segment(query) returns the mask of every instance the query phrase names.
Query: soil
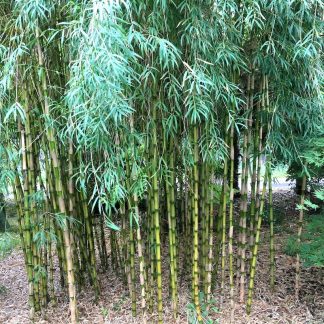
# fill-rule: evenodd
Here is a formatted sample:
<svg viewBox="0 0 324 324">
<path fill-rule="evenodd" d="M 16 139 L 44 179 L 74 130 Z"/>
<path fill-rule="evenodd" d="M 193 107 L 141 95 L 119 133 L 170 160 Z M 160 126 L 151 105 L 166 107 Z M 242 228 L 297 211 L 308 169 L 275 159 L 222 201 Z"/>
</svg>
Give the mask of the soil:
<svg viewBox="0 0 324 324">
<path fill-rule="evenodd" d="M 324 269 L 318 267 L 302 268 L 301 277 L 301 287 L 298 301 L 295 297 L 295 258 L 283 254 L 283 245 L 287 237 L 296 231 L 298 213 L 295 208 L 296 198 L 291 192 L 281 191 L 274 194 L 275 209 L 284 215 L 284 221 L 275 227 L 276 269 L 276 276 L 275 291 L 271 291 L 269 285 L 269 229 L 266 223 L 263 227 L 255 281 L 255 288 L 251 316 L 246 316 L 245 305 L 236 303 L 234 323 L 253 323 L 257 324 L 268 323 L 324 323 Z M 82 289 L 78 297 L 78 306 L 80 323 L 89 323 L 94 324 L 109 323 L 113 324 L 144 323 L 143 318 L 140 314 L 135 319 L 131 314 L 131 304 L 127 289 L 118 275 L 110 268 L 105 272 L 99 271 L 101 290 L 101 295 L 97 304 L 91 286 Z M 22 251 L 15 250 L 12 254 L 0 261 L 0 323 L 22 324 L 29 323 L 29 314 L 27 301 L 28 297 L 27 282 Z M 190 318 L 189 314 L 190 304 L 190 276 L 186 277 L 181 281 L 179 289 L 179 316 L 177 320 L 173 320 L 170 302 L 168 296 L 168 262 L 163 263 L 164 323 L 187 323 Z M 57 305 L 49 304 L 47 310 L 38 315 L 34 323 L 69 323 L 69 311 L 67 294 L 61 288 L 57 280 L 56 292 Z M 215 303 L 209 308 L 208 317 L 215 323 L 230 323 L 230 313 L 229 290 L 225 289 L 223 299 L 217 286 L 213 296 Z M 157 323 L 157 313 L 147 314 L 145 318 L 147 323 Z M 163 260 L 168 260 L 166 252 Z"/>
</svg>

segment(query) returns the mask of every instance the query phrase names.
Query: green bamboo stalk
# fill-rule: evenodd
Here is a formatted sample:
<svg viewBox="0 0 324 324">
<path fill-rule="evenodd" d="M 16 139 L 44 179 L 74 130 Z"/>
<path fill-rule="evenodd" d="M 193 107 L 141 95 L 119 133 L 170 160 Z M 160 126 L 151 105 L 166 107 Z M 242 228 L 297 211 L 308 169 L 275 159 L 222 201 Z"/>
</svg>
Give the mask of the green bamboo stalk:
<svg viewBox="0 0 324 324">
<path fill-rule="evenodd" d="M 49 298 L 49 262 L 48 247 L 49 239 L 50 225 L 48 215 L 47 213 L 48 209 L 48 203 L 46 195 L 45 196 L 45 202 L 43 210 L 44 212 L 43 218 L 45 235 L 46 241 L 43 248 L 43 255 L 45 272 L 43 286 L 43 300 L 42 307 L 45 308 L 48 302 Z"/>
<path fill-rule="evenodd" d="M 177 315 L 178 311 L 178 293 L 177 289 L 178 281 L 178 262 L 179 264 L 178 256 L 178 242 L 177 238 L 176 217 L 176 210 L 175 189 L 176 191 L 175 185 L 176 181 L 175 179 L 174 160 L 174 156 L 175 155 L 171 154 L 170 166 L 171 170 L 171 222 L 172 226 L 173 244 L 173 253 L 175 262 L 174 263 L 175 288 L 175 297 L 174 295 L 175 303 L 175 312 Z M 173 152 L 173 147 L 172 150 Z"/>
<path fill-rule="evenodd" d="M 200 160 L 199 173 L 199 200 L 198 204 L 199 208 L 199 219 L 201 226 L 201 234 L 199 238 L 200 239 L 199 244 L 200 251 L 199 252 L 199 261 L 201 282 L 204 283 L 206 278 L 205 265 L 206 267 L 205 259 L 206 253 L 205 253 L 206 231 L 207 226 L 206 221 L 206 194 L 205 185 L 206 181 L 205 176 L 206 176 L 205 171 L 205 165 L 202 160 L 201 162 Z"/>
<path fill-rule="evenodd" d="M 246 120 L 245 123 L 246 128 L 243 134 L 243 151 L 242 166 L 241 179 L 240 198 L 241 196 L 240 205 L 239 230 L 238 244 L 237 263 L 237 283 L 239 282 L 240 293 L 239 297 L 241 303 L 244 298 L 244 291 L 245 259 L 245 239 L 244 226 L 244 211 L 246 203 L 247 198 L 245 185 L 247 166 L 247 154 L 248 156 L 247 148 L 248 136 L 247 132 L 248 124 L 248 120 Z M 246 111 L 248 111 L 251 103 L 251 80 L 253 76 L 252 72 L 252 77 L 248 74 L 247 85 L 247 94 Z"/>
<path fill-rule="evenodd" d="M 221 269 L 221 290 L 224 295 L 225 280 L 226 252 L 226 226 L 227 204 L 227 200 L 228 186 L 227 182 L 228 174 L 228 161 L 227 156 L 224 160 L 223 182 L 223 189 L 222 210 L 222 235 L 221 244 L 222 248 Z M 225 140 L 226 146 L 228 143 L 228 128 L 227 130 L 228 122 L 228 117 L 226 117 L 226 125 L 225 123 L 226 135 Z"/>
<path fill-rule="evenodd" d="M 69 215 L 74 218 L 76 218 L 76 207 L 74 187 L 73 174 L 73 165 L 74 151 L 72 139 L 69 139 L 68 160 L 68 205 Z M 71 241 L 71 248 L 73 252 L 73 261 L 76 278 L 80 287 L 82 280 L 82 275 L 80 271 L 79 258 L 77 246 L 77 240 L 75 239 L 79 237 L 76 227 L 72 228 L 70 237 Z"/>
<path fill-rule="evenodd" d="M 305 192 L 306 188 L 306 175 L 304 175 L 302 179 L 302 183 L 300 201 L 298 226 L 297 241 L 298 252 L 296 256 L 296 267 L 295 288 L 295 297 L 298 301 L 299 298 L 300 282 L 300 253 L 299 251 L 300 247 L 302 230 L 303 226 L 304 212 Z"/>
<path fill-rule="evenodd" d="M 95 293 L 95 296 L 96 300 L 98 299 L 100 292 L 99 282 L 98 279 L 96 267 L 96 259 L 94 242 L 94 238 L 92 226 L 86 197 L 86 193 L 82 189 L 80 192 L 81 196 L 83 213 L 84 220 L 86 233 L 86 241 L 88 245 L 89 249 L 88 252 L 90 260 L 90 268 L 87 268 L 90 270 L 90 274 Z"/>
<path fill-rule="evenodd" d="M 257 175 L 259 175 L 258 170 L 259 147 L 260 121 L 260 101 L 258 101 L 256 107 L 254 129 L 253 152 L 252 172 L 251 183 L 251 194 L 250 217 L 250 250 L 251 252 L 250 259 L 252 259 L 252 252 L 254 241 L 254 229 L 256 213 L 256 207 L 257 199 L 259 199 L 259 190 L 260 185 L 257 187 Z M 260 181 L 258 183 L 260 184 Z M 253 87 L 254 89 L 254 84 Z"/>
<path fill-rule="evenodd" d="M 129 237 L 127 234 L 127 219 L 125 211 L 125 203 L 121 201 L 121 205 L 119 211 L 120 217 L 122 222 L 121 237 L 121 263 L 117 262 L 116 266 L 118 270 L 118 264 L 123 267 L 123 279 L 124 283 L 129 285 L 129 288 L 131 288 L 129 284 L 130 282 L 130 278 L 129 267 L 128 268 L 129 263 L 128 262 L 129 260 L 128 255 L 129 257 L 128 250 L 128 241 Z M 115 248 L 116 249 L 118 240 L 117 241 L 117 236 L 115 232 L 111 232 L 112 237 Z M 116 251 L 116 256 L 115 261 L 117 261 L 118 260 L 117 255 L 117 250 Z"/>
<path fill-rule="evenodd" d="M 181 222 L 180 233 L 184 234 L 186 230 L 187 209 L 187 196 L 186 194 L 187 192 L 184 180 L 184 175 L 180 170 L 181 174 L 176 178 L 178 179 L 180 184 L 179 186 L 180 198 L 182 193 L 183 196 L 181 200 L 181 209 L 180 213 L 181 217 Z M 179 250 L 179 255 L 180 253 L 180 248 Z"/>
<path fill-rule="evenodd" d="M 173 239 L 172 235 L 171 218 L 171 205 L 170 200 L 171 202 L 170 191 L 170 186 L 168 183 L 168 179 L 166 179 L 165 188 L 166 197 L 167 215 L 168 224 L 169 232 L 168 230 L 169 246 L 170 265 L 170 273 L 171 271 L 171 262 L 172 264 L 172 269 L 173 267 L 174 260 L 173 258 L 172 239 Z M 172 276 L 170 276 L 170 283 L 172 279 Z M 170 284 L 170 290 L 171 288 L 171 282 Z"/>
<path fill-rule="evenodd" d="M 199 182 L 198 167 L 199 159 L 198 136 L 198 126 L 194 124 L 193 131 L 193 135 L 194 157 L 193 178 L 194 182 L 193 195 L 194 202 L 193 211 L 193 287 L 194 303 L 197 315 L 197 319 L 199 323 L 202 322 L 201 310 L 200 306 L 199 295 L 199 268 L 198 264 L 199 260 L 199 253 L 198 246 L 199 242 L 198 233 L 198 213 L 199 187 Z"/>
<path fill-rule="evenodd" d="M 173 140 L 170 140 L 170 152 L 169 156 L 170 178 L 170 182 L 168 187 L 170 199 L 170 219 L 169 228 L 171 240 L 170 239 L 171 249 L 172 253 L 170 253 L 170 263 L 171 277 L 172 297 L 172 301 L 174 318 L 178 317 L 177 316 L 178 310 L 177 303 L 178 305 L 177 278 L 177 254 L 176 231 L 176 223 L 175 200 L 175 190 L 174 186 L 175 182 L 174 169 L 174 145 Z"/>
<path fill-rule="evenodd" d="M 167 207 L 167 211 L 169 230 L 169 246 L 170 266 L 170 290 L 171 294 L 172 304 L 173 314 L 175 311 L 175 288 L 176 290 L 175 281 L 175 274 L 174 272 L 175 268 L 174 264 L 175 262 L 174 258 L 173 239 L 171 219 L 171 189 L 167 179 L 166 184 L 166 189 Z M 176 316 L 176 314 L 173 315 Z"/>
<path fill-rule="evenodd" d="M 128 241 L 129 249 L 129 268 L 130 282 L 129 280 L 130 288 L 130 292 L 132 304 L 132 314 L 135 318 L 136 314 L 136 288 L 135 265 L 135 243 L 134 234 L 133 221 L 134 221 L 133 217 L 133 213 L 132 196 L 128 201 L 128 211 L 130 223 L 129 226 L 129 243 Z M 131 182 L 130 184 L 131 176 L 131 172 L 130 157 L 128 151 L 126 154 L 126 186 L 129 193 L 131 190 Z M 134 217 L 138 217 L 137 213 Z"/>
<path fill-rule="evenodd" d="M 56 306 L 55 288 L 54 281 L 54 265 L 52 251 L 52 238 L 50 234 L 51 234 L 52 230 L 51 225 L 50 210 L 50 206 L 49 201 L 47 195 L 45 198 L 45 216 L 47 228 L 46 233 L 47 251 L 48 249 L 49 275 L 48 274 L 49 282 L 49 295 L 50 299 L 54 306 L 55 304 Z"/>
<path fill-rule="evenodd" d="M 154 291 L 155 287 L 154 283 L 156 276 L 156 263 L 155 240 L 155 236 L 154 213 L 154 204 L 153 185 L 151 184 L 148 191 L 148 210 L 147 214 L 148 226 L 148 263 L 147 278 L 149 278 L 148 283 L 149 290 L 148 291 L 148 303 L 149 301 L 148 308 L 149 312 L 152 313 L 154 304 Z M 147 139 L 147 157 L 148 161 L 153 161 L 154 155 L 154 149 L 153 144 L 149 137 Z M 152 168 L 148 168 L 148 174 L 152 180 L 154 172 Z"/>
<path fill-rule="evenodd" d="M 234 320 L 234 311 L 235 307 L 234 302 L 234 282 L 233 259 L 233 234 L 234 230 L 233 221 L 234 197 L 234 125 L 232 121 L 230 132 L 230 184 L 229 189 L 230 193 L 229 214 L 229 240 L 228 244 L 229 256 L 229 272 L 230 294 L 231 316 L 231 322 L 235 321 Z"/>
<path fill-rule="evenodd" d="M 195 186 L 194 173 L 192 169 L 191 176 L 192 176 L 191 183 L 191 189 L 192 187 L 191 194 L 191 213 L 192 211 L 191 218 L 192 235 L 193 237 L 195 233 L 194 229 L 195 209 Z M 191 252 L 191 272 L 193 280 L 191 282 L 192 295 L 192 299 L 195 300 L 195 283 L 194 279 L 195 275 L 194 268 L 194 260 L 195 254 Z M 195 242 L 193 239 L 189 241 L 190 249 L 192 251 L 196 250 L 195 249 Z M 189 245 L 188 248 L 189 250 Z M 198 267 L 199 269 L 199 264 Z M 198 278 L 199 280 L 199 275 Z"/>
<path fill-rule="evenodd" d="M 192 222 L 193 220 L 193 210 L 194 206 L 193 189 L 193 176 L 191 175 L 192 171 L 192 170 L 189 171 L 188 180 L 188 188 L 187 193 L 188 205 L 187 226 L 186 239 L 187 237 L 186 244 L 186 254 L 185 252 L 186 257 L 184 261 L 185 263 L 184 269 L 186 269 L 186 273 L 189 273 L 192 268 L 192 262 L 193 260 L 191 252 L 193 247 L 191 238 L 193 234 L 192 230 L 193 228 Z"/>
<path fill-rule="evenodd" d="M 247 185 L 246 181 L 247 177 L 246 173 L 248 173 L 247 154 L 248 156 L 247 145 L 248 138 L 247 131 L 245 131 L 244 138 L 243 153 L 242 168 L 241 191 L 240 219 L 240 245 L 239 262 L 238 267 L 240 274 L 239 279 L 240 277 L 240 290 L 239 299 L 241 303 L 244 301 L 245 289 L 245 278 L 246 274 L 245 272 L 245 268 L 246 254 L 245 256 L 246 248 L 246 221 L 247 199 Z"/>
<path fill-rule="evenodd" d="M 14 192 L 14 197 L 16 205 L 18 218 L 18 223 L 20 239 L 23 252 L 26 269 L 27 269 L 27 260 L 26 247 L 26 243 L 24 237 L 24 207 L 23 202 L 24 204 L 23 197 L 24 195 L 19 176 L 17 174 L 15 177 L 15 184 L 13 192 Z"/>
<path fill-rule="evenodd" d="M 256 270 L 257 260 L 258 246 L 260 242 L 261 225 L 262 223 L 264 207 L 264 203 L 267 184 L 267 172 L 266 172 L 264 177 L 263 188 L 260 203 L 260 205 L 258 221 L 256 229 L 256 233 L 255 240 L 253 248 L 253 253 L 250 270 L 250 277 L 248 291 L 248 297 L 246 310 L 247 314 L 250 314 L 251 310 L 253 293 L 254 286 L 254 282 Z"/>
<path fill-rule="evenodd" d="M 103 264 L 102 264 L 104 269 L 106 270 L 108 266 L 108 256 L 106 244 L 106 239 L 104 229 L 104 219 L 105 215 L 103 213 L 99 218 L 100 232 L 101 240 L 101 248 L 103 256 Z"/>
<path fill-rule="evenodd" d="M 56 236 L 56 246 L 58 253 L 59 264 L 60 272 L 60 280 L 62 289 L 65 285 L 65 279 L 64 275 L 66 274 L 66 263 L 65 252 L 63 244 L 63 235 L 61 229 L 60 230 L 56 217 L 53 222 L 54 231 Z M 45 161 L 46 177 L 48 185 L 49 194 L 52 212 L 53 211 L 55 215 L 59 212 L 58 208 L 57 203 L 56 191 L 54 190 L 53 177 L 53 171 L 49 159 L 46 158 Z"/>
<path fill-rule="evenodd" d="M 111 255 L 110 253 L 111 257 L 111 268 L 114 270 L 116 270 L 116 251 L 114 243 L 113 233 L 111 229 L 109 237 L 110 241 Z"/>
<path fill-rule="evenodd" d="M 132 310 L 132 314 L 135 318 L 136 314 L 136 286 L 135 267 L 135 247 L 134 234 L 134 230 L 132 226 L 131 226 L 129 230 L 129 239 L 130 267 L 130 272 L 131 284 L 132 288 L 131 290 Z"/>
<path fill-rule="evenodd" d="M 253 144 L 254 142 L 253 151 L 252 173 L 251 180 L 251 192 L 250 215 L 250 242 L 249 242 L 251 254 L 250 259 L 252 258 L 252 252 L 254 241 L 254 228 L 255 222 L 256 200 L 256 192 L 257 170 L 258 153 L 259 133 L 259 116 L 260 104 L 258 101 L 257 106 L 255 124 L 254 135 L 254 139 Z"/>
<path fill-rule="evenodd" d="M 252 173 L 251 178 L 251 192 L 250 215 L 250 239 L 249 243 L 250 247 L 250 255 L 249 257 L 251 262 L 252 257 L 252 253 L 254 241 L 254 234 L 256 206 L 257 193 L 259 192 L 256 186 L 257 178 L 257 169 L 259 153 L 258 149 L 259 147 L 259 139 L 260 117 L 260 101 L 257 102 L 256 107 L 255 116 L 254 129 L 252 129 L 253 125 L 253 109 L 254 85 L 255 87 L 254 80 L 254 74 L 252 71 L 251 97 L 251 104 L 250 102 L 251 111 L 250 124 L 250 129 L 254 136 L 253 141 Z"/>
<path fill-rule="evenodd" d="M 132 314 L 134 317 L 136 314 L 134 315 L 134 309 L 133 290 L 133 285 L 131 273 L 131 258 L 130 247 L 130 243 L 129 240 L 126 244 L 126 255 L 124 259 L 125 275 L 126 273 L 127 282 L 129 291 L 129 295 L 131 299 L 131 302 Z M 136 311 L 136 305 L 135 307 L 135 313 Z"/>
<path fill-rule="evenodd" d="M 208 251 L 208 258 L 206 268 L 207 273 L 206 282 L 206 298 L 207 302 L 209 302 L 211 297 L 211 288 L 212 276 L 213 256 L 213 244 L 214 230 L 213 228 L 214 224 L 213 203 L 213 188 L 210 184 L 209 189 L 210 190 L 209 197 L 209 230 Z"/>
<path fill-rule="evenodd" d="M 208 284 L 209 268 L 210 236 L 209 231 L 210 233 L 210 206 L 211 202 L 210 197 L 210 181 L 209 167 L 207 164 L 205 167 L 205 180 L 203 184 L 205 188 L 204 187 L 205 195 L 205 199 L 204 203 L 205 207 L 205 221 L 204 238 L 203 245 L 204 243 L 203 250 L 203 266 L 204 274 L 203 278 L 204 290 L 204 295 L 208 300 Z"/>
<path fill-rule="evenodd" d="M 257 157 L 258 161 L 257 166 L 257 174 L 256 195 L 256 208 L 254 224 L 258 222 L 260 203 L 260 192 L 261 174 L 261 170 L 262 158 L 261 160 L 263 146 L 262 148 L 263 136 L 263 128 L 261 114 L 259 117 L 259 127 L 258 132 L 259 130 L 258 140 L 259 140 L 258 144 Z M 259 114 L 260 114 L 264 111 L 265 105 L 265 77 L 266 76 L 262 75 L 260 87 L 261 98 L 260 103 L 260 107 Z M 256 231 L 254 234 L 256 235 Z"/>
<path fill-rule="evenodd" d="M 154 214 L 154 200 L 153 189 L 149 190 L 149 206 L 150 206 L 148 215 L 149 223 L 149 253 L 150 259 L 149 257 L 150 263 L 149 261 L 150 267 L 148 275 L 150 279 L 149 283 L 150 287 L 150 292 L 149 290 L 150 295 L 149 302 L 149 310 L 151 314 L 153 311 L 154 286 L 154 282 L 156 275 L 156 262 L 155 241 L 155 235 Z M 151 151 L 153 147 L 151 144 Z"/>
<path fill-rule="evenodd" d="M 212 275 L 212 278 L 217 278 L 219 265 L 221 257 L 220 252 L 221 252 L 222 232 L 222 221 L 223 211 L 222 213 L 223 207 L 223 201 L 224 193 L 223 195 L 224 187 L 222 184 L 222 190 L 221 192 L 219 206 L 218 211 L 216 217 L 216 236 L 214 262 L 214 267 Z M 216 280 L 212 280 L 212 290 L 214 290 L 216 286 Z"/>
<path fill-rule="evenodd" d="M 35 174 L 33 144 L 31 132 L 31 125 L 29 105 L 28 96 L 26 91 L 24 91 L 25 103 L 25 114 L 26 118 L 25 123 L 26 152 L 28 168 L 27 176 L 29 197 L 30 211 L 31 224 L 32 228 L 32 232 L 33 238 L 39 230 L 38 223 L 38 219 L 36 211 L 35 194 L 36 191 Z M 33 283 L 34 287 L 35 305 L 35 310 L 36 312 L 40 310 L 40 293 L 39 280 L 34 280 Z M 32 240 L 31 247 L 33 255 L 33 264 L 34 268 L 39 269 L 40 264 L 39 255 L 36 245 Z"/>
<path fill-rule="evenodd" d="M 40 266 L 44 269 L 42 269 L 40 278 L 39 283 L 39 291 L 40 307 L 44 309 L 46 307 L 47 303 L 48 288 L 47 281 L 47 254 L 47 246 L 45 245 L 39 252 Z M 46 218 L 44 220 L 46 223 Z"/>
<path fill-rule="evenodd" d="M 274 233 L 274 223 L 273 206 L 273 202 L 272 179 L 272 166 L 271 162 L 272 160 L 269 155 L 267 158 L 269 162 L 268 165 L 268 171 L 269 193 L 269 209 L 270 231 L 270 285 L 272 292 L 275 287 L 275 249 L 274 238 L 275 240 Z M 269 94 L 269 90 L 268 77 L 269 76 L 265 75 L 265 107 L 266 111 L 270 114 Z M 268 121 L 267 132 L 270 133 L 272 124 L 270 118 Z"/>
<path fill-rule="evenodd" d="M 274 236 L 274 228 L 273 207 L 273 202 L 272 181 L 272 176 L 271 167 L 269 167 L 268 170 L 269 193 L 269 211 L 270 231 L 270 284 L 271 290 L 274 290 L 275 284 L 275 279 L 274 275 L 275 269 L 275 257 Z"/>
<path fill-rule="evenodd" d="M 99 225 L 99 220 L 100 216 L 90 213 L 92 221 L 92 227 L 93 231 L 94 241 L 96 244 L 99 255 L 99 258 L 102 266 L 104 263 L 104 258 L 101 241 L 101 237 L 98 229 Z"/>
<path fill-rule="evenodd" d="M 91 259 L 89 256 L 89 249 L 87 245 L 86 239 L 87 237 L 86 233 L 83 233 L 81 228 L 80 228 L 79 224 L 76 224 L 75 228 L 74 226 L 74 231 L 75 235 L 78 239 L 80 254 L 80 261 L 79 274 L 81 278 L 78 280 L 80 280 L 80 284 L 82 284 L 83 278 L 83 273 L 87 273 L 90 282 L 92 283 L 93 281 L 92 269 L 91 264 Z M 82 194 L 81 192 L 77 191 L 75 195 L 74 193 L 75 205 L 73 206 L 78 206 L 77 211 L 77 212 L 79 216 L 78 218 L 81 223 L 84 224 L 84 216 L 83 207 L 84 209 Z"/>
<path fill-rule="evenodd" d="M 142 315 L 145 320 L 146 308 L 146 287 L 147 285 L 146 280 L 145 259 L 143 249 L 143 245 L 141 231 L 140 225 L 138 225 L 137 228 L 136 232 L 137 238 L 137 248 L 139 260 L 140 275 L 141 297 L 141 305 Z M 138 205 L 138 198 L 137 194 L 134 194 L 133 198 L 134 202 L 134 209 L 138 219 L 140 218 L 139 210 Z"/>
<path fill-rule="evenodd" d="M 155 234 L 154 236 L 155 240 L 156 269 L 157 285 L 157 292 L 158 314 L 158 319 L 159 323 L 163 323 L 163 316 L 162 293 L 162 281 L 161 258 L 161 247 L 160 232 L 159 199 L 159 195 L 158 172 L 158 158 L 157 135 L 157 117 L 156 106 L 153 109 L 153 135 L 152 139 L 153 153 L 152 169 L 153 175 L 153 187 L 153 211 Z"/>
<path fill-rule="evenodd" d="M 33 271 L 33 263 L 32 244 L 31 246 L 32 238 L 31 224 L 30 213 L 30 208 L 28 178 L 28 169 L 26 152 L 25 135 L 25 130 L 19 125 L 20 132 L 21 136 L 21 141 L 20 143 L 22 151 L 22 170 L 24 178 L 24 183 L 23 187 L 24 193 L 24 240 L 26 245 L 27 267 L 28 289 L 28 301 L 30 310 L 29 315 L 31 321 L 34 317 L 35 313 L 35 302 L 34 287 L 33 280 L 34 282 Z"/>
<path fill-rule="evenodd" d="M 67 267 L 68 289 L 70 302 L 71 320 L 72 324 L 77 323 L 78 316 L 77 315 L 77 309 L 76 294 L 74 273 L 72 256 L 70 236 L 66 220 L 64 220 L 63 239 L 64 237 L 65 250 Z M 61 173 L 59 164 L 58 151 L 56 143 L 54 129 L 51 127 L 47 127 L 47 136 L 53 168 L 54 171 L 55 187 L 57 193 L 57 197 L 59 209 L 62 214 L 66 216 L 66 208 L 63 194 Z M 42 91 L 42 97 L 44 112 L 45 116 L 50 117 L 48 90 L 42 49 L 40 41 L 40 32 L 37 26 L 35 31 L 36 37 L 36 46 L 38 58 L 38 64 L 40 71 L 40 76 Z"/>
</svg>

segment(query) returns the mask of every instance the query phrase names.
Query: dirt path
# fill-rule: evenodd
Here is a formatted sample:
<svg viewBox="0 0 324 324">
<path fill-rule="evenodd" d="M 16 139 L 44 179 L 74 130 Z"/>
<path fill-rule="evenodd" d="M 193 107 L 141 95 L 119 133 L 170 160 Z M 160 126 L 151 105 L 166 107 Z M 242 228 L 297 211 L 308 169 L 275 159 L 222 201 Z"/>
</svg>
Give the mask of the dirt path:
<svg viewBox="0 0 324 324">
<path fill-rule="evenodd" d="M 27 280 L 24 265 L 23 255 L 20 251 L 16 251 L 2 260 L 0 262 L 0 323 L 28 323 L 28 312 L 27 297 L 28 299 Z"/>
</svg>

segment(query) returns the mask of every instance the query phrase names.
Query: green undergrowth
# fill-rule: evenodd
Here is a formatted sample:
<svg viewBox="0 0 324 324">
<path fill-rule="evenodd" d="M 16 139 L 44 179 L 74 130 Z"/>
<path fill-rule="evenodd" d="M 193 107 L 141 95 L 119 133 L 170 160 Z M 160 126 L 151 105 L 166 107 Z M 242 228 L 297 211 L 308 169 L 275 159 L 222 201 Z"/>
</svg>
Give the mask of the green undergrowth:
<svg viewBox="0 0 324 324">
<path fill-rule="evenodd" d="M 304 265 L 304 266 L 309 267 L 314 266 L 323 267 L 324 265 L 324 214 L 316 215 L 317 216 L 312 215 L 307 217 L 304 226 L 301 238 L 301 242 L 302 243 L 298 244 L 297 239 L 297 235 L 293 235 L 289 236 L 284 245 L 284 253 L 291 256 L 295 256 L 299 252 Z"/>
<path fill-rule="evenodd" d="M 6 256 L 10 254 L 20 243 L 20 239 L 19 234 L 18 234 L 14 232 L 6 232 L 4 233 L 0 233 L 0 259 L 2 259 Z"/>
<path fill-rule="evenodd" d="M 212 298 L 207 302 L 206 300 L 203 292 L 199 292 L 199 299 L 200 303 L 201 313 L 203 321 L 204 324 L 214 324 L 218 323 L 218 320 L 215 320 L 211 319 L 212 315 L 218 313 L 218 310 L 215 305 L 216 305 L 216 299 Z M 189 303 L 187 306 L 187 322 L 191 324 L 195 324 L 198 323 L 197 313 L 195 307 L 194 303 Z"/>
<path fill-rule="evenodd" d="M 284 226 L 286 214 L 282 208 L 274 207 L 273 210 L 273 218 L 274 226 L 278 228 Z M 267 204 L 266 203 L 265 208 L 263 215 L 263 221 L 265 225 L 270 225 L 270 214 L 269 205 Z"/>
</svg>

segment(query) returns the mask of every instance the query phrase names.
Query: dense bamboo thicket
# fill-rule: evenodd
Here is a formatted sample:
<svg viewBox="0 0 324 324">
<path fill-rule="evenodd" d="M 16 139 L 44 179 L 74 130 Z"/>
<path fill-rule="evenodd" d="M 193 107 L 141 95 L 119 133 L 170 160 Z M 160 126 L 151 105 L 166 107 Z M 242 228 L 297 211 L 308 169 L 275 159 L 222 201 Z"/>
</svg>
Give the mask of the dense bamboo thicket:
<svg viewBox="0 0 324 324">
<path fill-rule="evenodd" d="M 203 322 L 200 305 L 202 295 L 209 301 L 216 290 L 224 297 L 229 286 L 233 323 L 235 302 L 246 303 L 247 313 L 251 311 L 262 223 L 265 210 L 270 209 L 270 255 L 269 284 L 275 290 L 275 261 L 271 171 L 278 160 L 288 163 L 296 162 L 304 176 L 303 193 L 308 173 L 299 144 L 300 137 L 311 139 L 323 133 L 322 95 L 320 89 L 323 73 L 320 58 L 322 47 L 321 31 L 323 4 L 320 0 L 304 1 L 239 1 L 231 0 L 211 1 L 187 0 L 167 1 L 69 0 L 50 1 L 17 0 L 1 2 L 0 87 L 1 131 L 1 159 L 5 161 L 1 176 L 2 184 L 14 192 L 28 280 L 30 316 L 45 308 L 50 301 L 55 303 L 54 274 L 58 263 L 61 284 L 70 300 L 71 322 L 78 322 L 77 295 L 89 281 L 98 300 L 101 288 L 97 271 L 112 269 L 122 278 L 129 292 L 133 315 L 145 318 L 146 314 L 157 310 L 159 323 L 163 322 L 162 288 L 168 287 L 174 318 L 178 315 L 178 288 L 181 280 L 190 278 L 190 290 L 198 322 Z M 162 261 L 170 265 L 168 273 L 162 273 Z M 235 212 L 234 203 L 238 198 L 240 211 Z M 300 275 L 299 265 L 296 276 L 296 292 Z M 240 170 L 237 162 L 240 153 Z M 300 232 L 303 214 L 301 209 Z"/>
</svg>

